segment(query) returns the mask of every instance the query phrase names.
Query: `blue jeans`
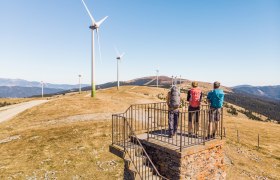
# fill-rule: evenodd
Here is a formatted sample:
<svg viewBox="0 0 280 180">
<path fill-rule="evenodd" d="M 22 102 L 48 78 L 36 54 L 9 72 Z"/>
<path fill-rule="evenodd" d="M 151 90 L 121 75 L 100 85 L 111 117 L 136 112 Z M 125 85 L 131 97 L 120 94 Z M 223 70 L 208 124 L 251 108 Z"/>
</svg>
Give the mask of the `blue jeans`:
<svg viewBox="0 0 280 180">
<path fill-rule="evenodd" d="M 168 113 L 168 121 L 169 131 L 169 135 L 172 135 L 176 133 L 177 132 L 178 124 L 179 114 L 179 110 L 169 110 Z"/>
</svg>

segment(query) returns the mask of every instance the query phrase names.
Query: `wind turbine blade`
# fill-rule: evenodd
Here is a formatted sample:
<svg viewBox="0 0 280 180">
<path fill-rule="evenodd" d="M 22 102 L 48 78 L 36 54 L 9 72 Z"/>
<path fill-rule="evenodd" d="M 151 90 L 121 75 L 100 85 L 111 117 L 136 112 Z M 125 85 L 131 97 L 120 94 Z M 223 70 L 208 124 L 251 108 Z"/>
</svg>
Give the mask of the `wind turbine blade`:
<svg viewBox="0 0 280 180">
<path fill-rule="evenodd" d="M 121 59 L 125 54 L 126 53 L 122 53 L 120 56 Z"/>
<path fill-rule="evenodd" d="M 99 21 L 95 23 L 98 27 L 109 17 L 107 16 L 105 17 Z"/>
<path fill-rule="evenodd" d="M 115 51 L 118 57 L 120 57 L 120 54 L 117 48 L 115 46 Z"/>
<path fill-rule="evenodd" d="M 97 37 L 99 50 L 100 61 L 102 62 L 101 49 L 100 43 L 99 32 L 98 27 L 96 30 L 97 33 Z"/>
<path fill-rule="evenodd" d="M 85 0 L 82 0 L 82 2 L 85 8 L 91 19 L 93 24 L 95 23 L 95 21 L 88 8 L 84 1 Z"/>
</svg>

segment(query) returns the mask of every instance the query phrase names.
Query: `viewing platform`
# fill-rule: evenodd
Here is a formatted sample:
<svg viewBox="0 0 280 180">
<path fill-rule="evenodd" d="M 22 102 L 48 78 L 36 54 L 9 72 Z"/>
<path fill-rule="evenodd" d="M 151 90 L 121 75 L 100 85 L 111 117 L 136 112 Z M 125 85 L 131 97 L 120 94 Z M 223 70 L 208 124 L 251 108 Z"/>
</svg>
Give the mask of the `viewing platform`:
<svg viewBox="0 0 280 180">
<path fill-rule="evenodd" d="M 124 175 L 124 179 L 225 179 L 224 163 L 222 145 L 223 147 L 223 113 L 220 114 L 220 121 L 216 122 L 209 121 L 209 115 L 211 112 L 207 105 L 202 105 L 200 110 L 191 112 L 187 111 L 188 104 L 183 104 L 179 111 L 178 127 L 177 132 L 173 137 L 169 137 L 168 124 L 168 110 L 166 102 L 161 103 L 143 104 L 131 105 L 124 113 L 112 115 L 112 144 L 109 150 L 125 160 Z"/>
</svg>

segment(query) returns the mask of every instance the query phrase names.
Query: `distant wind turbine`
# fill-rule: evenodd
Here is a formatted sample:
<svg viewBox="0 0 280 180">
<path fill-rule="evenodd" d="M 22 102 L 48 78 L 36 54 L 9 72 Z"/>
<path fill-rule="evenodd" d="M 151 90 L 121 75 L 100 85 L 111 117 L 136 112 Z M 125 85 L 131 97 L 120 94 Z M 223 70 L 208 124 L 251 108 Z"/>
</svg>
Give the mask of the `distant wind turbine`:
<svg viewBox="0 0 280 180">
<path fill-rule="evenodd" d="M 115 48 L 117 55 L 116 60 L 117 58 L 117 88 L 118 90 L 120 85 L 119 84 L 119 61 L 121 60 L 125 53 L 120 54 L 117 48 Z"/>
<path fill-rule="evenodd" d="M 82 2 L 92 22 L 91 26 L 89 27 L 92 31 L 92 49 L 91 56 L 92 60 L 91 73 L 91 84 L 92 88 L 91 93 L 91 97 L 95 97 L 96 90 L 95 85 L 95 73 L 94 54 L 94 30 L 96 30 L 97 37 L 99 49 L 100 60 L 101 58 L 100 42 L 99 39 L 99 30 L 98 30 L 101 24 L 106 20 L 108 16 L 104 17 L 104 18 L 97 22 L 94 19 L 87 6 L 84 1 L 85 0 L 82 0 Z"/>
<path fill-rule="evenodd" d="M 79 94 L 81 94 L 81 79 L 82 75 L 80 74 L 78 75 L 79 79 Z"/>
<path fill-rule="evenodd" d="M 159 70 L 157 68 L 156 72 L 157 78 L 157 89 L 158 87 L 158 80 Z"/>
<path fill-rule="evenodd" d="M 41 83 L 41 93 L 42 99 L 44 96 L 44 86 L 45 84 L 42 80 Z"/>
</svg>

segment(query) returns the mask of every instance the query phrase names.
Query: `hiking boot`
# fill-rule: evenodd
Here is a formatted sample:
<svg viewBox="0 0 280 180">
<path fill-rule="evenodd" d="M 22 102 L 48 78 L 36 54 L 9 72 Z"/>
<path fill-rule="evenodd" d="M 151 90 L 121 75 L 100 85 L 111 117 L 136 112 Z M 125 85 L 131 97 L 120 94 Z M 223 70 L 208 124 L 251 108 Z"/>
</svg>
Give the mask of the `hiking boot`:
<svg viewBox="0 0 280 180">
<path fill-rule="evenodd" d="M 212 136 L 213 139 L 215 139 L 215 133 L 213 133 Z"/>
</svg>

